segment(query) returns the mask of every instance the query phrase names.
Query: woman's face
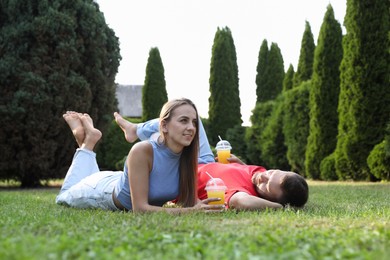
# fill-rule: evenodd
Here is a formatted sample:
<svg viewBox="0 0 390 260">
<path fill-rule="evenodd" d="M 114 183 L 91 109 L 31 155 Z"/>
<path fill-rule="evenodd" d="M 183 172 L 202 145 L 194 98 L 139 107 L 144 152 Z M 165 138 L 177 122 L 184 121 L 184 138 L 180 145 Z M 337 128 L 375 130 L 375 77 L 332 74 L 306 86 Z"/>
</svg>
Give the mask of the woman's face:
<svg viewBox="0 0 390 260">
<path fill-rule="evenodd" d="M 196 123 L 198 119 L 197 114 L 195 110 L 191 105 L 186 104 L 178 107 L 173 110 L 169 122 L 163 121 L 162 124 L 162 129 L 165 136 L 165 141 L 167 145 L 172 151 L 177 153 L 181 151 L 185 146 L 189 146 L 193 140 L 197 131 L 196 127 Z"/>
</svg>

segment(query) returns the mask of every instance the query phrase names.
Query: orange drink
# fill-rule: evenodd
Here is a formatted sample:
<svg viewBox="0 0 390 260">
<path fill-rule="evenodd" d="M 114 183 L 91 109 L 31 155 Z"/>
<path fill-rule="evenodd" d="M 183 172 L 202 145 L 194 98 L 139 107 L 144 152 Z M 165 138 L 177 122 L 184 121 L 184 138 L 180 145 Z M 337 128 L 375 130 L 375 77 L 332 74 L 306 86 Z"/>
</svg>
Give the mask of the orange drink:
<svg viewBox="0 0 390 260">
<path fill-rule="evenodd" d="M 230 152 L 232 148 L 229 142 L 225 140 L 222 140 L 217 143 L 216 148 L 218 160 L 219 163 L 228 164 L 229 162 L 227 159 L 231 156 Z"/>
<path fill-rule="evenodd" d="M 225 190 L 208 190 L 207 192 L 208 198 L 219 198 L 222 200 L 216 201 L 209 202 L 210 205 L 220 205 L 225 203 Z"/>
<path fill-rule="evenodd" d="M 218 161 L 220 163 L 227 164 L 230 162 L 226 159 L 229 158 L 230 158 L 230 149 L 228 150 L 219 150 L 217 151 Z"/>
<path fill-rule="evenodd" d="M 220 200 L 218 201 L 214 201 L 208 203 L 211 205 L 224 205 L 225 203 L 225 191 L 227 188 L 224 183 L 222 179 L 218 178 L 212 178 L 211 175 L 206 172 L 211 178 L 207 183 L 205 189 L 207 192 L 208 199 L 209 198 L 220 198 Z"/>
</svg>

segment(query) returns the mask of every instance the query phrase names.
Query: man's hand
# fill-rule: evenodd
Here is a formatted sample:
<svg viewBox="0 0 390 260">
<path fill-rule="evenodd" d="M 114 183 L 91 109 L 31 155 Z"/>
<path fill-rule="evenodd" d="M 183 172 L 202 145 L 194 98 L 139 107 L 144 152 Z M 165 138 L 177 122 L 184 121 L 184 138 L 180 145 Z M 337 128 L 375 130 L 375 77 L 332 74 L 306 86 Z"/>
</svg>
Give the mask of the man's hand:
<svg viewBox="0 0 390 260">
<path fill-rule="evenodd" d="M 233 154 L 232 153 L 230 158 L 228 158 L 226 159 L 230 162 L 228 163 L 238 163 L 244 165 L 246 164 L 237 157 Z"/>
</svg>

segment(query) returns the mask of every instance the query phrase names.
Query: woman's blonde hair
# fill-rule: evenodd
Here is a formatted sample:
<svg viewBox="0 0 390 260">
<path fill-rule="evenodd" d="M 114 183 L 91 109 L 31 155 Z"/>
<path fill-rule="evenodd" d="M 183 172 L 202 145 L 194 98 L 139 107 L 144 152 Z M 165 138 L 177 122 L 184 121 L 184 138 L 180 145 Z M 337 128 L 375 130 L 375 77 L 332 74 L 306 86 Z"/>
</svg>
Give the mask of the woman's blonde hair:
<svg viewBox="0 0 390 260">
<path fill-rule="evenodd" d="M 164 138 L 165 142 L 165 136 L 162 130 L 161 126 L 162 126 L 161 122 L 164 121 L 167 123 L 171 120 L 172 115 L 175 109 L 183 105 L 189 105 L 193 107 L 196 113 L 197 118 L 195 128 L 196 126 L 196 132 L 193 140 L 190 145 L 185 147 L 181 153 L 179 170 L 180 174 L 179 187 L 179 196 L 177 202 L 181 205 L 185 207 L 190 207 L 195 205 L 197 198 L 197 175 L 198 161 L 199 139 L 199 121 L 198 112 L 194 103 L 190 100 L 185 98 L 171 100 L 164 104 L 161 111 L 159 121 L 160 119 L 160 133 Z"/>
</svg>

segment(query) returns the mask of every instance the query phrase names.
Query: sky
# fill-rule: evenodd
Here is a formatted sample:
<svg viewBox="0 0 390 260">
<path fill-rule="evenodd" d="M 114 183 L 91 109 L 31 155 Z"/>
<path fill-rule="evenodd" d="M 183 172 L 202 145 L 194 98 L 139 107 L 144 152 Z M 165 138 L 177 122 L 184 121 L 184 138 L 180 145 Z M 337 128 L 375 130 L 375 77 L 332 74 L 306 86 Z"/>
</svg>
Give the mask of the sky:
<svg viewBox="0 0 390 260">
<path fill-rule="evenodd" d="M 184 97 L 191 99 L 196 105 L 201 117 L 208 118 L 208 110 L 210 65 L 214 38 L 217 28 L 230 27 L 237 54 L 237 62 L 239 73 L 239 87 L 242 119 L 245 125 L 250 125 L 250 118 L 256 102 L 256 69 L 260 47 L 265 38 L 269 46 L 275 42 L 279 47 L 283 56 L 285 71 L 291 63 L 296 71 L 300 53 L 301 43 L 306 21 L 310 24 L 316 46 L 319 32 L 328 4 L 332 5 L 336 18 L 342 26 L 346 12 L 346 0 L 189 0 L 97 0 L 108 26 L 113 29 L 120 42 L 120 52 L 122 57 L 115 82 L 124 85 L 144 85 L 145 71 L 150 49 L 155 47 L 159 49 L 164 68 L 168 99 Z"/>
</svg>

